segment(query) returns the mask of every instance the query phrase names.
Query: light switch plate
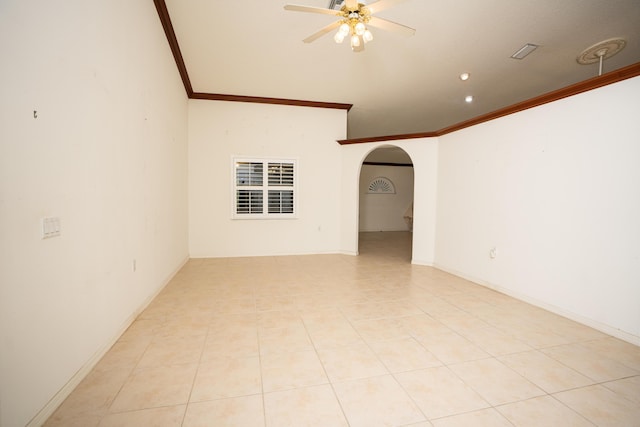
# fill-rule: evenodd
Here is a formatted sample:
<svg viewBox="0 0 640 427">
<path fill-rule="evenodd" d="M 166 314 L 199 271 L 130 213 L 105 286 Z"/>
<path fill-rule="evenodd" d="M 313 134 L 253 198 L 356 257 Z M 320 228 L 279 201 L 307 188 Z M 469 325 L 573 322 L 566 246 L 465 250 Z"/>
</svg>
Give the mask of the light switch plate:
<svg viewBox="0 0 640 427">
<path fill-rule="evenodd" d="M 59 236 L 61 233 L 60 217 L 46 217 L 48 218 L 43 218 L 42 223 L 42 238 L 44 239 Z"/>
</svg>

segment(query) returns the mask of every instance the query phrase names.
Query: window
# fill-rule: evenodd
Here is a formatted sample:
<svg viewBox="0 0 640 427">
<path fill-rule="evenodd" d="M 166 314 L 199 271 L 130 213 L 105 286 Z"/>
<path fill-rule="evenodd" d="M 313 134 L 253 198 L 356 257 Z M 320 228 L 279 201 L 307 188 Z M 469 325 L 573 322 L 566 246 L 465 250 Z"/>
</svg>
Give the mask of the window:
<svg viewBox="0 0 640 427">
<path fill-rule="evenodd" d="M 295 160 L 234 159 L 234 218 L 281 218 L 294 217 L 295 213 Z"/>
</svg>

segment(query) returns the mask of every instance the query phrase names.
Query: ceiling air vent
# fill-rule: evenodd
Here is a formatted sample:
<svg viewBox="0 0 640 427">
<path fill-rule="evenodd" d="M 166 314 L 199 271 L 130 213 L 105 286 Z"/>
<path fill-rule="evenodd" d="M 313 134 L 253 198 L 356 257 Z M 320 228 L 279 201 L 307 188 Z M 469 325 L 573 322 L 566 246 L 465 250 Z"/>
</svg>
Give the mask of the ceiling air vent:
<svg viewBox="0 0 640 427">
<path fill-rule="evenodd" d="M 331 9 L 340 10 L 343 5 L 344 1 L 345 0 L 331 0 L 329 4 L 328 9 Z"/>
<path fill-rule="evenodd" d="M 521 60 L 523 59 L 540 46 L 531 43 L 527 43 L 512 55 L 511 54 L 511 58 Z"/>
</svg>

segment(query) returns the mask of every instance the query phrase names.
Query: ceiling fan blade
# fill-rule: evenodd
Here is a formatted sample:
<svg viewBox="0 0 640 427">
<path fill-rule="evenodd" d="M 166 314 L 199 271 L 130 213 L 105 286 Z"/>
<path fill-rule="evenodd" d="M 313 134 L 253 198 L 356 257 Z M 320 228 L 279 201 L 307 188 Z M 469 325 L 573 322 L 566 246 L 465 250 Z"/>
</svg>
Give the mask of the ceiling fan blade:
<svg viewBox="0 0 640 427">
<path fill-rule="evenodd" d="M 399 3 L 400 3 L 406 0 L 380 0 L 378 1 L 365 6 L 367 7 L 366 8 L 373 14 L 377 13 L 381 11 L 389 8 L 394 6 Z"/>
<path fill-rule="evenodd" d="M 292 11 L 305 12 L 323 14 L 337 16 L 341 15 L 341 11 L 336 10 L 300 5 L 287 4 L 284 7 L 285 10 Z"/>
<path fill-rule="evenodd" d="M 330 24 L 324 27 L 317 32 L 309 36 L 302 41 L 309 44 L 324 35 L 339 27 L 341 23 L 340 21 L 336 21 L 336 22 Z"/>
<path fill-rule="evenodd" d="M 345 0 L 345 5 L 347 10 L 351 11 L 358 10 L 358 0 Z"/>
<path fill-rule="evenodd" d="M 371 17 L 369 23 L 370 25 L 381 29 L 399 34 L 406 36 L 410 36 L 414 35 L 416 30 L 410 27 L 400 24 L 384 19 L 375 17 Z"/>
</svg>

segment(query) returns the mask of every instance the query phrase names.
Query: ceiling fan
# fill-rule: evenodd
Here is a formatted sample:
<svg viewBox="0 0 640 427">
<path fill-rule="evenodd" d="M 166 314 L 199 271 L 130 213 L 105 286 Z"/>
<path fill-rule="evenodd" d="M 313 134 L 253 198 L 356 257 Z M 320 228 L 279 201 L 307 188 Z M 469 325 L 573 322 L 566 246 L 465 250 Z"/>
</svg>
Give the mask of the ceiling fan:
<svg viewBox="0 0 640 427">
<path fill-rule="evenodd" d="M 384 19 L 372 15 L 395 5 L 405 0 L 379 0 L 368 5 L 361 3 L 356 0 L 344 0 L 344 4 L 340 10 L 289 4 L 285 5 L 284 9 L 290 11 L 306 12 L 331 15 L 339 17 L 338 20 L 326 26 L 303 40 L 307 44 L 336 29 L 334 39 L 337 43 L 341 43 L 349 36 L 351 48 L 355 52 L 363 51 L 365 43 L 373 40 L 373 35 L 366 25 L 408 36 L 415 34 L 415 29 Z"/>
</svg>

